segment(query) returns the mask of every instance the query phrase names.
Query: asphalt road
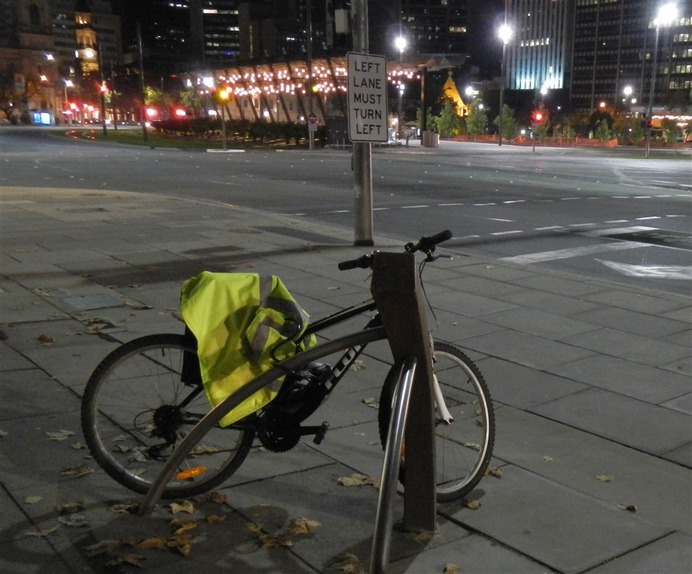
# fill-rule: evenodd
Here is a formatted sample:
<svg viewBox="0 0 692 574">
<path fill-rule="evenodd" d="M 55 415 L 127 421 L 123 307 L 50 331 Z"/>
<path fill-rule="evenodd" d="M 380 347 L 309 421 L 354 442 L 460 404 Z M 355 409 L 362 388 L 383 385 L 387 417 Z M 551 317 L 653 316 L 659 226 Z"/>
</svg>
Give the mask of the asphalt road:
<svg viewBox="0 0 692 574">
<path fill-rule="evenodd" d="M 455 238 L 446 245 L 460 253 L 473 251 L 491 258 L 506 258 L 525 265 L 547 265 L 572 272 L 683 293 L 692 293 L 692 155 L 661 154 L 647 161 L 635 155 L 609 151 L 539 148 L 445 142 L 435 151 L 417 147 L 373 152 L 374 219 L 375 233 L 408 239 L 449 227 Z M 142 148 L 63 139 L 50 130 L 1 128 L 0 133 L 0 185 L 108 189 L 175 195 L 262 209 L 353 229 L 353 181 L 350 152 L 337 150 L 297 151 L 253 151 L 225 154 Z"/>
</svg>

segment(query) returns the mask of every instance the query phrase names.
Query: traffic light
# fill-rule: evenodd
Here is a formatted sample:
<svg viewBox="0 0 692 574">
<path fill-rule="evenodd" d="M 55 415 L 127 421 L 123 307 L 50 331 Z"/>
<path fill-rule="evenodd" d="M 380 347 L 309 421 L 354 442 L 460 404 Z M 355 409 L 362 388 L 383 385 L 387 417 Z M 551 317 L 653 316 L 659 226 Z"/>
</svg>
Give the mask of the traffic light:
<svg viewBox="0 0 692 574">
<path fill-rule="evenodd" d="M 540 110 L 534 110 L 532 117 L 534 123 L 539 124 L 543 122 L 544 118 L 544 113 Z"/>
</svg>

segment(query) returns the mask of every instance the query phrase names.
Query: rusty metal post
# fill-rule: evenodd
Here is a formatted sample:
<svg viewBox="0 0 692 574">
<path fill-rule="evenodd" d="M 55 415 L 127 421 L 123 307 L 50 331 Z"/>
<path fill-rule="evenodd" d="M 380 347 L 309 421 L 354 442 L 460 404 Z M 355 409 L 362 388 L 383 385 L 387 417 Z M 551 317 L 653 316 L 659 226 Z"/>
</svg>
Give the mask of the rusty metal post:
<svg viewBox="0 0 692 574">
<path fill-rule="evenodd" d="M 371 291 L 384 325 L 395 362 L 402 362 L 414 356 L 418 364 L 413 381 L 405 434 L 405 448 L 404 529 L 414 531 L 425 530 L 436 531 L 436 500 L 433 385 L 431 346 L 424 305 L 414 254 L 410 253 L 376 253 L 374 261 Z"/>
</svg>

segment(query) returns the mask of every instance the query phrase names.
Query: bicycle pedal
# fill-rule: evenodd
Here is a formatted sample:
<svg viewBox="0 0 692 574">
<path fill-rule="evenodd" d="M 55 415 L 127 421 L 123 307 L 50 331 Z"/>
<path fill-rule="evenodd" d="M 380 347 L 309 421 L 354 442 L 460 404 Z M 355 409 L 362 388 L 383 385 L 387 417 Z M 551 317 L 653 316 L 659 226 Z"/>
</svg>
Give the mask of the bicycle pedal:
<svg viewBox="0 0 692 574">
<path fill-rule="evenodd" d="M 316 432 L 313 440 L 314 444 L 321 444 L 325 437 L 326 433 L 329 428 L 329 423 L 325 420 L 320 426 L 318 431 Z"/>
</svg>

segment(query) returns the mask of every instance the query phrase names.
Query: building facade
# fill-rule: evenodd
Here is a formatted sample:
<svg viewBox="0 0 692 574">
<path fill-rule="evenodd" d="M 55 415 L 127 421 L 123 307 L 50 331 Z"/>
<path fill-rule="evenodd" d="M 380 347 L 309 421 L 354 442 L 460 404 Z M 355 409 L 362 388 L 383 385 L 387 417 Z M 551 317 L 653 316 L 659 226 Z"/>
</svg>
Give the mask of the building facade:
<svg viewBox="0 0 692 574">
<path fill-rule="evenodd" d="M 513 31 L 513 36 L 506 49 L 505 84 L 508 89 L 540 91 L 561 90 L 567 87 L 570 81 L 571 45 L 571 34 L 570 21 L 574 0 L 506 0 L 508 23 Z"/>
<path fill-rule="evenodd" d="M 609 105 L 623 106 L 643 112 L 648 106 L 653 81 L 653 105 L 657 108 L 675 109 L 689 105 L 692 92 L 692 0 L 678 0 L 673 4 L 676 8 L 676 16 L 669 22 L 657 22 L 658 12 L 665 3 L 648 0 L 576 0 L 574 15 L 574 44 L 572 52 L 572 66 L 571 99 L 573 109 L 579 111 L 594 110 L 602 101 Z"/>
</svg>

